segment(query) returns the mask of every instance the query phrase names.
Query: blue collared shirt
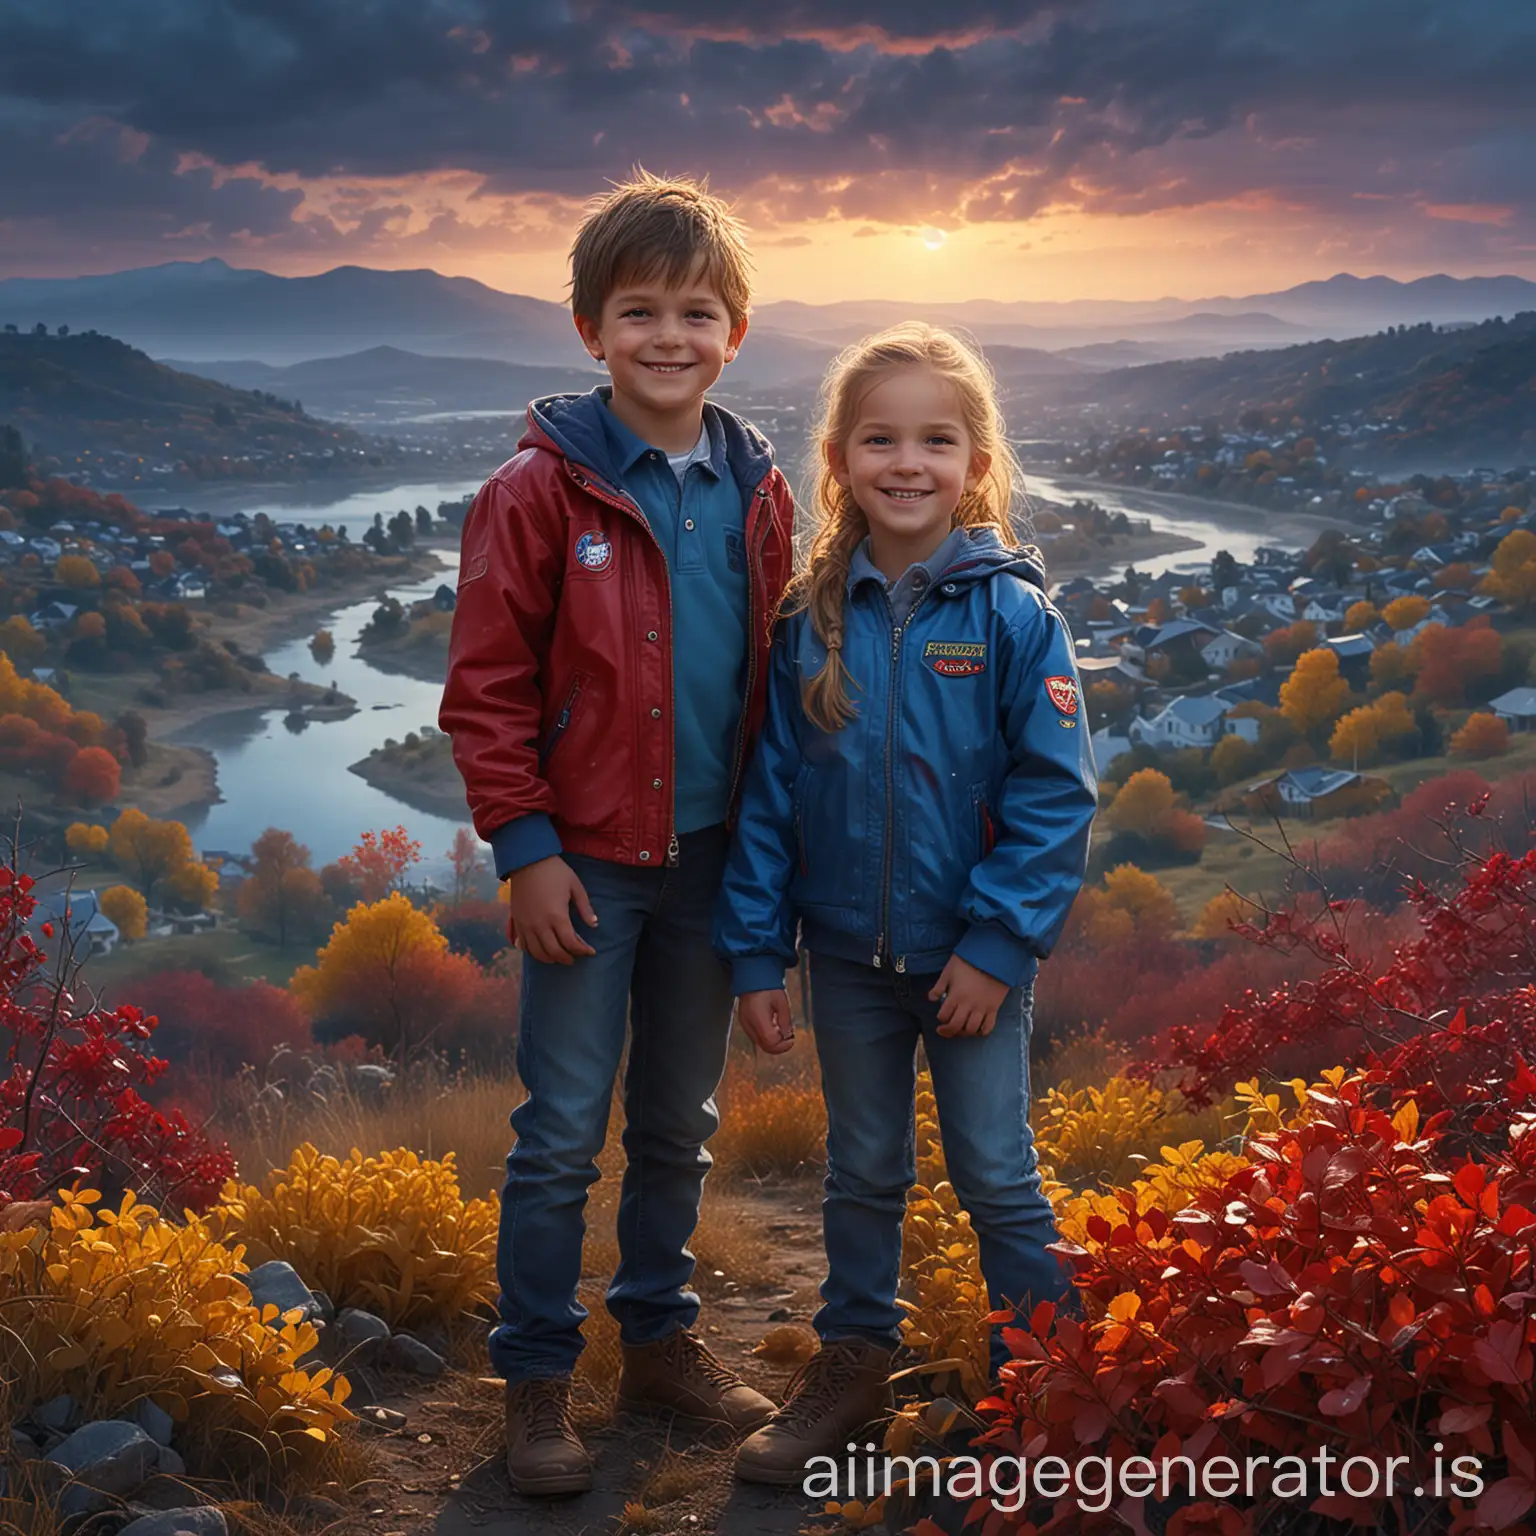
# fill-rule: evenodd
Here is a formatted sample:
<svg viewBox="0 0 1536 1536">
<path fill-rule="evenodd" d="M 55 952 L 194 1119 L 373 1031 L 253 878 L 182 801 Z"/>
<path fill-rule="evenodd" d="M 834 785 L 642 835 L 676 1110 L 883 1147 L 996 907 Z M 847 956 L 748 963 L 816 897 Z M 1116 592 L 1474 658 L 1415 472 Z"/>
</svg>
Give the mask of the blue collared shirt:
<svg viewBox="0 0 1536 1536">
<path fill-rule="evenodd" d="M 870 541 L 867 536 L 856 548 L 850 564 L 848 584 L 850 590 L 863 579 L 877 580 L 885 590 L 895 625 L 901 625 L 922 596 L 966 548 L 971 532 L 964 526 L 954 528 L 924 562 L 914 562 L 896 579 L 889 581 L 873 562 L 870 553 Z"/>
<path fill-rule="evenodd" d="M 710 454 L 689 466 L 681 486 L 664 453 L 638 437 L 606 407 L 600 414 L 620 483 L 638 503 L 665 556 L 669 577 L 673 623 L 675 828 L 679 835 L 725 821 L 729 808 L 730 781 L 741 714 L 748 643 L 749 586 L 745 555 L 745 489 L 737 484 L 726 462 L 724 434 L 708 403 L 703 415 L 710 441 Z"/>
</svg>

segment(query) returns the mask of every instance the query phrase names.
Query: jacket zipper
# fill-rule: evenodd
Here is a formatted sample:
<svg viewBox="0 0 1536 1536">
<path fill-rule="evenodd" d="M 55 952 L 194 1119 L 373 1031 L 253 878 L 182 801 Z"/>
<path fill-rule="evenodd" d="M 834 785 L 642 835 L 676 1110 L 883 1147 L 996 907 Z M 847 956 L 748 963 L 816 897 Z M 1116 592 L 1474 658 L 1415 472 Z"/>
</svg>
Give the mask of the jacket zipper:
<svg viewBox="0 0 1536 1536">
<path fill-rule="evenodd" d="M 885 796 L 885 813 L 880 914 L 873 964 L 879 968 L 885 956 L 890 906 L 890 887 L 893 861 L 894 813 L 894 769 L 893 765 L 899 691 L 899 663 L 904 633 L 927 594 L 928 588 L 919 595 L 900 624 L 892 627 L 891 669 L 884 760 Z M 896 972 L 905 973 L 905 956 L 896 956 L 893 963 Z"/>
<path fill-rule="evenodd" d="M 567 471 L 578 486 L 586 490 L 597 499 L 623 512 L 638 523 L 661 556 L 667 612 L 669 662 L 673 646 L 673 609 L 671 597 L 670 574 L 664 551 L 638 503 L 600 487 L 590 473 L 578 469 L 567 459 Z M 669 665 L 666 680 L 668 703 L 672 706 L 670 724 L 671 757 L 667 788 L 669 800 L 668 818 L 669 834 L 664 864 L 670 867 L 678 864 L 679 845 L 675 827 L 675 781 L 676 759 L 675 710 L 672 682 L 672 669 Z"/>
<path fill-rule="evenodd" d="M 583 680 L 578 673 L 567 695 L 555 722 L 542 747 L 539 758 L 541 771 L 561 738 L 570 725 L 574 707 L 583 686 Z"/>
</svg>

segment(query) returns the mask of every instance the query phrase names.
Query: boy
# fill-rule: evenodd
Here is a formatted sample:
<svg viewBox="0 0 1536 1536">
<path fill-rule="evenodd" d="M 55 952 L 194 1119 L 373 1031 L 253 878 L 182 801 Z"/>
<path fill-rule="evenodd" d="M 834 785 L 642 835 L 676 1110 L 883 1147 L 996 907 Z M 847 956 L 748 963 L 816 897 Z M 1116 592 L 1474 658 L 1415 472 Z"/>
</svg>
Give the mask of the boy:
<svg viewBox="0 0 1536 1536">
<path fill-rule="evenodd" d="M 763 437 L 704 398 L 748 330 L 749 263 L 740 225 L 700 184 L 640 175 L 593 205 L 572 246 L 572 309 L 583 344 L 609 371 L 612 386 L 534 401 L 518 453 L 481 488 L 463 528 L 461 571 L 440 724 L 450 737 L 476 827 L 509 885 L 512 936 L 525 954 L 516 1066 L 529 1095 L 515 1111 L 498 1246 L 499 1322 L 490 1335 L 491 1361 L 507 1381 L 506 1458 L 513 1487 L 523 1494 L 573 1493 L 591 1486 L 591 1460 L 572 1427 L 569 1392 L 586 1312 L 578 1301 L 585 1200 L 603 1141 L 628 1018 L 632 1034 L 624 1083 L 626 1162 L 618 1219 L 620 1264 L 606 1298 L 623 1343 L 620 1403 L 752 1431 L 775 1407 L 724 1367 L 692 1332 L 699 1308 L 687 1244 L 696 1224 L 733 1008 L 729 974 L 711 948 L 711 922 L 746 754 L 763 711 L 768 638 L 791 567 L 792 497 Z"/>
</svg>

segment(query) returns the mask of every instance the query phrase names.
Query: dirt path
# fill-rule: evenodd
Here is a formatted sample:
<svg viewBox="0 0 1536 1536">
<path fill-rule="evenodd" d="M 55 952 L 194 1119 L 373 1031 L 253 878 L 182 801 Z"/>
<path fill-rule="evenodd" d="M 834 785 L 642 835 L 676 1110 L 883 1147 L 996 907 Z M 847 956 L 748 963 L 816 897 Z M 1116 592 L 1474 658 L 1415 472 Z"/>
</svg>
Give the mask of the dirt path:
<svg viewBox="0 0 1536 1536">
<path fill-rule="evenodd" d="M 756 1488 L 734 1481 L 728 1441 L 623 1416 L 584 1431 L 598 1463 L 596 1487 L 578 1499 L 525 1501 L 511 1491 L 502 1462 L 503 1383 L 470 1370 L 404 1391 L 402 1381 L 355 1382 L 354 1406 L 372 1402 L 407 1414 L 403 1427 L 365 1432 L 380 1464 L 377 1482 L 364 1487 L 352 1528 L 387 1536 L 609 1536 L 633 1531 L 658 1536 L 791 1536 L 824 1523 L 820 1505 L 792 1491 Z M 779 1398 L 795 1366 L 756 1359 L 750 1351 L 776 1325 L 768 1316 L 787 1308 L 794 1324 L 805 1327 L 815 1309 L 822 1268 L 818 1184 L 806 1181 L 732 1193 L 733 1215 L 765 1234 L 773 1246 L 777 1283 L 707 1297 L 699 1324 L 712 1348 L 754 1386 Z M 700 1289 L 716 1291 L 707 1275 Z"/>
</svg>

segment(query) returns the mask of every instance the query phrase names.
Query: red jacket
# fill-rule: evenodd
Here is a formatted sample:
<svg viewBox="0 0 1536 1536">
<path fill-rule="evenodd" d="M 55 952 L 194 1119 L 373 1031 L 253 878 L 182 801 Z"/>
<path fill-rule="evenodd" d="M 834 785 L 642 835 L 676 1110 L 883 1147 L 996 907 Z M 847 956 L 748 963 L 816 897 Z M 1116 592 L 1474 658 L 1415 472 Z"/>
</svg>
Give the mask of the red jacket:
<svg viewBox="0 0 1536 1536">
<path fill-rule="evenodd" d="M 665 558 L 636 501 L 594 468 L 604 460 L 580 396 L 556 396 L 533 402 L 518 454 L 494 473 L 477 494 L 463 527 L 462 557 L 439 726 L 449 735 L 477 833 L 492 846 L 499 877 L 549 855 L 572 851 L 628 865 L 660 865 L 676 856 L 673 810 L 673 662 L 669 582 Z M 792 566 L 792 496 L 764 438 L 729 412 L 719 411 L 729 466 L 744 494 L 751 612 L 745 694 L 731 790 L 733 817 L 746 757 L 763 715 L 770 636 Z"/>
</svg>

